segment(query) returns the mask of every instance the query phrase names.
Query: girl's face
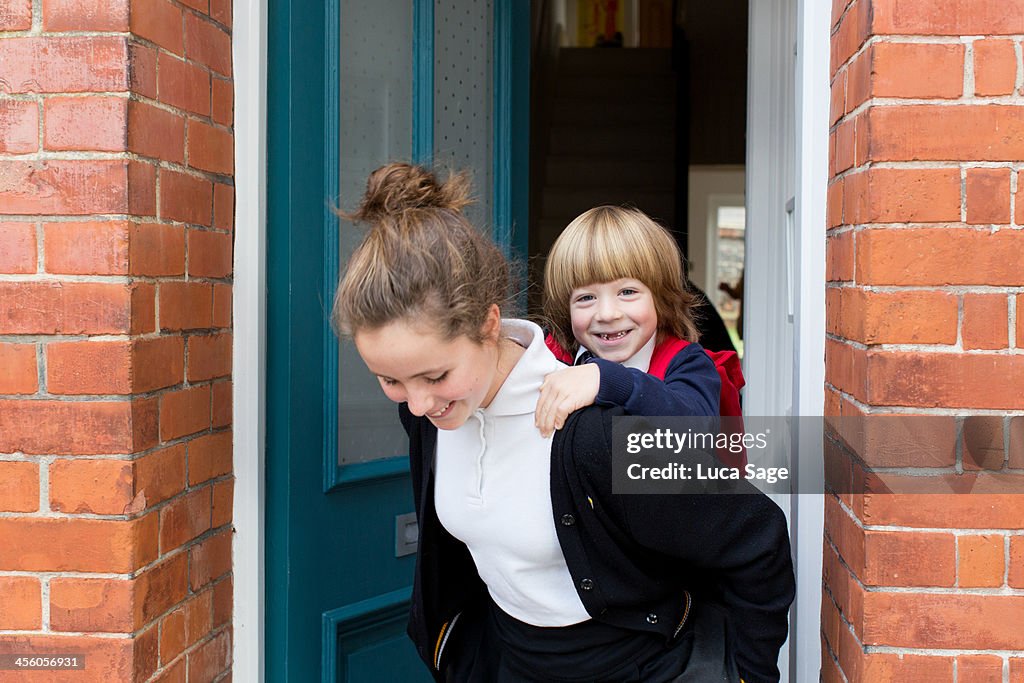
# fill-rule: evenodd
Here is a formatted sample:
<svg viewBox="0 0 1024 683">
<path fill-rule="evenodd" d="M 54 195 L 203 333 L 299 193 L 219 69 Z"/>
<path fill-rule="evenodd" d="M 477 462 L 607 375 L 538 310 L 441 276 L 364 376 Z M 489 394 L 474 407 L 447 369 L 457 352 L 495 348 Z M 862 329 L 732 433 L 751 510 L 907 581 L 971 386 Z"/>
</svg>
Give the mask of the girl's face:
<svg viewBox="0 0 1024 683">
<path fill-rule="evenodd" d="M 406 402 L 413 415 L 426 416 L 438 429 L 451 430 L 460 427 L 476 409 L 487 406 L 505 379 L 498 373 L 500 318 L 498 307 L 494 305 L 483 326 L 484 342 L 479 344 L 463 334 L 450 340 L 443 337 L 434 325 L 425 320 L 399 320 L 378 328 L 355 332 L 354 341 L 358 351 L 370 371 L 376 375 L 385 394 L 394 402 Z"/>
<path fill-rule="evenodd" d="M 579 343 L 600 358 L 620 363 L 624 362 L 637 353 L 656 334 L 658 323 L 653 297 L 649 289 L 637 279 L 624 278 L 609 282 L 592 284 L 574 289 L 570 297 L 570 317 L 573 334 Z"/>
</svg>

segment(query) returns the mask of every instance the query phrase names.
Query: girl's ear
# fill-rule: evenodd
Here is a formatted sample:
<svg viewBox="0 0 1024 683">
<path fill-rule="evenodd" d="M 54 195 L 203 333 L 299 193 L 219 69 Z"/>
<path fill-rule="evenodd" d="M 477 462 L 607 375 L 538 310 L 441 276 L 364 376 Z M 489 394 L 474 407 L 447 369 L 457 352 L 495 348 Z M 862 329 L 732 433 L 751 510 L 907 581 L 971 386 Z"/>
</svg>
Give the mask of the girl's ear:
<svg viewBox="0 0 1024 683">
<path fill-rule="evenodd" d="M 501 323 L 500 307 L 496 304 L 492 304 L 488 310 L 483 324 L 481 328 L 481 337 L 486 341 L 497 341 L 500 335 Z"/>
</svg>

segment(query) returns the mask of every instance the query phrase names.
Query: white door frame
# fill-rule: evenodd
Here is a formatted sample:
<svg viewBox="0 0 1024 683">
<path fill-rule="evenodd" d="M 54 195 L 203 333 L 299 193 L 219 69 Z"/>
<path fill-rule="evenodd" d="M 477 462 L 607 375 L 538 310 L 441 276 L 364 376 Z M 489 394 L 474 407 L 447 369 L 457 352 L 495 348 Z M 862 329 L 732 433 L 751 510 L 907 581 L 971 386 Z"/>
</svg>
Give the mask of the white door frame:
<svg viewBox="0 0 1024 683">
<path fill-rule="evenodd" d="M 233 300 L 233 461 L 235 478 L 233 512 L 234 539 L 233 544 L 233 680 L 264 683 L 264 507 L 266 295 L 265 275 L 266 215 L 266 166 L 267 0 L 234 0 L 233 54 L 235 85 L 235 192 L 236 199 Z"/>
<path fill-rule="evenodd" d="M 829 102 L 830 4 L 819 0 L 759 0 L 749 4 L 749 27 L 746 273 L 744 298 L 746 366 L 745 408 L 750 415 L 821 416 L 824 408 L 825 248 Z M 804 493 L 778 501 L 789 515 L 797 579 L 797 598 L 793 608 L 788 653 L 783 652 L 783 679 L 800 683 L 818 680 L 821 660 L 820 624 L 823 518 L 823 495 Z M 791 377 L 772 377 L 772 368 L 792 367 Z M 801 474 L 820 481 L 821 475 L 801 463 Z M 774 333 L 788 325 L 791 344 L 787 336 Z"/>
</svg>

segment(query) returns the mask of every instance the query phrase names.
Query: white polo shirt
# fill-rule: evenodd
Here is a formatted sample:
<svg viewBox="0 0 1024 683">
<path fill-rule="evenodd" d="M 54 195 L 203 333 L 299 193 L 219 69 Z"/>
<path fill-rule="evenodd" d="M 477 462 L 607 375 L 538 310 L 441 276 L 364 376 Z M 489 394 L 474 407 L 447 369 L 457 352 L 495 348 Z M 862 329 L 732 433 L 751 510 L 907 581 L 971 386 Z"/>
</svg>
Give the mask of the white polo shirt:
<svg viewBox="0 0 1024 683">
<path fill-rule="evenodd" d="M 556 536 L 550 492 L 550 460 L 551 438 L 543 438 L 534 424 L 534 413 L 544 375 L 566 366 L 555 359 L 544 343 L 542 329 L 529 321 L 503 320 L 502 333 L 527 349 L 486 409 L 477 409 L 462 427 L 451 431 L 439 430 L 435 468 L 435 506 L 440 521 L 449 532 L 468 546 L 478 571 L 495 603 L 506 613 L 525 623 L 545 627 L 566 626 L 590 619 L 578 596 Z"/>
</svg>

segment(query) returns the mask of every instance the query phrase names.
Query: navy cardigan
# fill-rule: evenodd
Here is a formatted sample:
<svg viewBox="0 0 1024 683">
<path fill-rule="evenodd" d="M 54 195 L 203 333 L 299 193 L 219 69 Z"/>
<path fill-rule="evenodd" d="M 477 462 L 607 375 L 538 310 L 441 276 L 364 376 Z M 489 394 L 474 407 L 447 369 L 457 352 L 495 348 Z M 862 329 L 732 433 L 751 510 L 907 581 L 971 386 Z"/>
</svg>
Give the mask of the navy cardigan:
<svg viewBox="0 0 1024 683">
<path fill-rule="evenodd" d="M 625 414 L 622 409 L 591 406 L 572 413 L 563 428 L 554 434 L 551 462 L 551 490 L 553 518 L 559 542 L 582 604 L 594 619 L 628 629 L 659 633 L 669 642 L 685 624 L 690 600 L 716 602 L 726 610 L 737 667 L 746 683 L 778 682 L 777 656 L 788 632 L 787 612 L 796 592 L 786 520 L 780 508 L 742 479 L 736 484 L 749 493 L 693 495 L 611 495 L 612 417 Z M 419 542 L 408 633 L 437 681 L 443 681 L 451 657 L 470 656 L 474 646 L 448 647 L 456 630 L 482 631 L 481 625 L 471 623 L 488 599 L 467 547 L 443 528 L 434 509 L 432 464 L 436 448 L 436 429 L 426 418 L 414 417 L 402 403 L 399 416 L 410 438 L 411 473 L 419 525 Z"/>
</svg>

